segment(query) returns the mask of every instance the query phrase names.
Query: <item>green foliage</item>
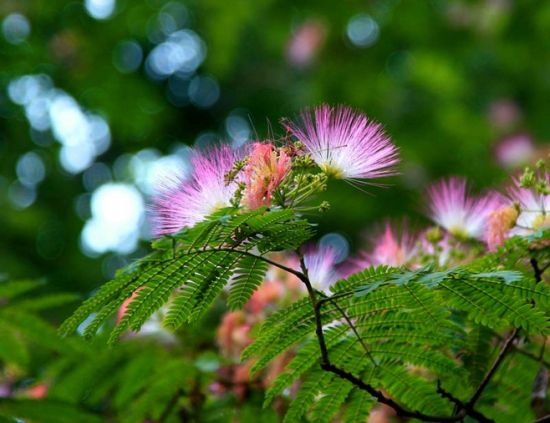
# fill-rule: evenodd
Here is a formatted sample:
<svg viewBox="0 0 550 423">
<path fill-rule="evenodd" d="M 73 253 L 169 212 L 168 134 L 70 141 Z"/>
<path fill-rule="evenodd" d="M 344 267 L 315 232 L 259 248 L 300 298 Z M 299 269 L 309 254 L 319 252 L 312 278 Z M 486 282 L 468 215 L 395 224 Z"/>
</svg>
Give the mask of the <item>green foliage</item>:
<svg viewBox="0 0 550 423">
<path fill-rule="evenodd" d="M 49 400 L 22 400 L 0 399 L 0 420 L 2 415 L 43 423 L 72 423 L 76 422 L 87 423 L 102 423 L 102 418 L 94 414 L 78 408 L 71 404 Z"/>
<path fill-rule="evenodd" d="M 324 337 L 331 362 L 385 392 L 410 409 L 437 416 L 452 415 L 453 404 L 438 393 L 435 380 L 439 380 L 444 388 L 452 391 L 454 396 L 466 402 L 479 384 L 495 359 L 504 335 L 512 328 L 520 328 L 523 338 L 544 339 L 549 330 L 548 309 L 549 287 L 535 279 L 528 261 L 517 261 L 513 271 L 486 265 L 495 261 L 495 255 L 458 268 L 434 272 L 429 269 L 403 270 L 385 267 L 371 268 L 338 282 L 333 288 L 333 295 L 321 299 L 320 313 L 324 324 Z M 289 410 L 287 421 L 294 421 L 306 415 L 313 421 L 329 421 L 344 403 L 343 416 L 353 415 L 353 421 L 364 421 L 370 406 L 360 407 L 350 399 L 363 394 L 360 389 L 347 381 L 321 371 L 321 354 L 314 332 L 314 310 L 305 303 L 296 303 L 281 311 L 264 323 L 255 341 L 245 352 L 244 357 L 257 356 L 256 371 L 280 353 L 298 344 L 298 352 L 267 392 L 266 403 L 270 402 L 287 387 L 303 379 L 299 393 Z M 520 421 L 522 406 L 529 415 L 528 394 L 538 369 L 536 361 L 516 354 L 504 364 L 480 402 L 479 408 L 496 421 Z M 508 242 L 504 250 L 517 256 L 530 257 L 529 247 L 522 239 L 514 238 Z M 507 381 L 512 369 L 524 368 L 521 388 Z M 514 402 L 508 393 L 521 390 L 526 400 Z"/>
<path fill-rule="evenodd" d="M 294 302 L 269 316 L 255 333 L 256 339 L 242 354 L 243 359 L 254 358 L 251 373 L 259 373 L 276 357 L 290 352 L 294 356 L 268 389 L 264 405 L 269 405 L 290 387 L 299 387 L 287 410 L 284 421 L 363 421 L 376 403 L 353 378 L 369 386 L 370 392 L 382 392 L 413 413 L 431 416 L 452 416 L 457 401 L 466 404 L 483 383 L 501 352 L 503 341 L 513 329 L 534 349 L 549 332 L 550 287 L 538 278 L 537 260 L 546 260 L 545 233 L 535 239 L 511 238 L 500 250 L 463 265 L 446 269 L 420 268 L 412 270 L 381 266 L 364 270 L 336 283 L 328 293 L 310 291 L 310 296 Z M 225 286 L 229 284 L 228 303 L 230 308 L 242 307 L 263 280 L 270 260 L 264 255 L 283 249 L 295 249 L 312 235 L 310 226 L 291 210 L 269 210 L 264 208 L 246 213 L 226 208 L 193 228 L 154 243 L 156 250 L 149 256 L 131 265 L 80 307 L 61 329 L 68 334 L 90 313 L 97 312 L 84 334 L 92 336 L 107 317 L 132 295 L 122 318 L 108 337 L 111 344 L 128 328 L 136 330 L 154 313 L 164 307 L 164 325 L 173 329 L 201 318 Z M 183 382 L 191 369 L 188 364 L 162 356 L 155 366 L 138 354 L 126 367 L 116 360 L 116 353 L 109 353 L 89 366 L 80 366 L 56 388 L 61 399 L 71 402 L 86 396 L 77 380 L 102 381 L 101 374 L 111 374 L 107 386 L 95 385 L 89 395 L 97 401 L 118 383 L 122 384 L 116 399 L 117 406 L 125 406 L 131 400 L 136 414 L 130 414 L 128 423 L 144 417 L 159 418 L 165 411 L 159 404 L 166 404 L 175 395 L 183 395 L 189 382 Z M 529 412 L 528 393 L 540 366 L 533 352 L 525 351 L 524 355 L 513 354 L 500 363 L 487 388 L 474 408 L 493 420 L 507 422 Z M 135 378 L 144 362 L 151 366 L 154 378 L 148 383 Z M 334 372 L 328 363 L 344 372 L 345 376 Z M 510 398 L 519 394 L 521 399 L 514 403 Z M 522 382 L 521 389 L 513 384 L 514 380 Z M 298 274 L 305 283 L 309 284 L 306 276 Z"/>
<path fill-rule="evenodd" d="M 126 329 L 138 330 L 148 318 L 168 303 L 164 321 L 166 327 L 175 329 L 185 322 L 193 322 L 201 318 L 232 277 L 229 302 L 232 307 L 242 306 L 262 280 L 266 270 L 266 264 L 261 255 L 271 252 L 297 248 L 312 235 L 311 225 L 289 209 L 270 210 L 263 207 L 253 211 L 244 213 L 233 209 L 223 209 L 205 221 L 172 237 L 157 241 L 153 245 L 157 249 L 150 255 L 134 263 L 101 288 L 94 296 L 84 302 L 80 308 L 62 325 L 60 332 L 65 335 L 72 332 L 92 313 L 96 313 L 85 331 L 85 336 L 92 336 L 101 326 L 128 298 L 132 297 L 122 318 L 110 335 L 110 343 L 115 342 Z M 260 255 L 251 252 L 258 251 Z"/>
<path fill-rule="evenodd" d="M 38 313 L 42 311 L 70 303 L 74 303 L 76 299 L 75 295 L 61 293 L 44 295 L 39 296 L 32 293 L 44 285 L 41 281 L 23 280 L 21 281 L 8 281 L 0 282 L 0 300 L 2 304 L 0 308 L 0 333 L 2 333 L 2 339 L 0 343 L 0 362 L 25 368 L 29 367 L 33 349 L 37 347 L 59 352 L 73 349 L 70 342 L 59 339 L 54 328 L 43 320 Z"/>
</svg>

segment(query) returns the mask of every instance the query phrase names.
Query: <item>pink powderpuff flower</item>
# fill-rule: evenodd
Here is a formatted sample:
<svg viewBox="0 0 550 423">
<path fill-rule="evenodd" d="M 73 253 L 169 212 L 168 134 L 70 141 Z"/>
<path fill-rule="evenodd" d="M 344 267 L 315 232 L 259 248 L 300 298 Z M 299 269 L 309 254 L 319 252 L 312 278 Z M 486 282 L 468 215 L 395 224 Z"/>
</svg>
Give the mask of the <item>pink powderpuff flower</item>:
<svg viewBox="0 0 550 423">
<path fill-rule="evenodd" d="M 270 143 L 253 143 L 246 167 L 243 168 L 245 184 L 245 189 L 243 201 L 244 205 L 251 209 L 255 209 L 261 206 L 270 205 L 273 193 L 283 180 L 290 170 L 291 164 L 291 160 L 284 150 L 278 150 Z"/>
<path fill-rule="evenodd" d="M 282 282 L 274 280 L 265 280 L 253 294 L 245 306 L 246 310 L 253 314 L 258 314 L 270 307 L 269 306 L 274 304 L 284 296 L 285 292 L 285 287 Z"/>
<path fill-rule="evenodd" d="M 381 125 L 368 119 L 366 115 L 354 111 L 350 108 L 342 106 L 334 108 L 327 105 L 323 105 L 311 111 L 304 111 L 301 115 L 300 123 L 287 122 L 286 127 L 294 136 L 304 144 L 311 157 L 326 174 L 341 179 L 369 179 L 382 177 L 395 174 L 393 166 L 398 163 L 398 149 L 385 134 Z"/>
<path fill-rule="evenodd" d="M 319 49 L 322 45 L 326 37 L 326 27 L 320 22 L 312 20 L 306 22 L 299 26 L 291 38 L 286 49 L 286 57 L 289 63 L 299 68 L 305 67 L 311 64 L 315 57 Z"/>
<path fill-rule="evenodd" d="M 486 242 L 490 251 L 495 251 L 499 245 L 503 243 L 509 232 L 515 225 L 518 218 L 518 210 L 513 206 L 506 206 L 493 211 L 489 217 L 486 234 Z"/>
<path fill-rule="evenodd" d="M 233 150 L 228 146 L 224 145 L 207 150 L 195 153 L 192 158 L 193 174 L 191 179 L 185 180 L 177 179 L 166 183 L 164 189 L 154 198 L 152 207 L 153 215 L 153 233 L 158 236 L 176 233 L 185 227 L 190 227 L 201 221 L 219 209 L 230 206 L 237 187 L 237 182 L 226 183 L 224 177 L 232 168 L 237 160 L 241 158 L 242 152 Z"/>
<path fill-rule="evenodd" d="M 47 384 L 42 382 L 34 385 L 26 389 L 25 394 L 28 398 L 37 399 L 42 399 L 46 397 L 48 393 L 49 387 Z"/>
<path fill-rule="evenodd" d="M 486 230 L 488 219 L 492 212 L 501 207 L 504 203 L 503 197 L 494 192 L 490 192 L 486 195 L 475 197 L 468 194 L 467 189 L 467 183 L 465 179 L 456 177 L 441 181 L 431 186 L 428 190 L 428 194 L 430 202 L 430 216 L 436 223 L 458 238 L 472 238 L 482 240 Z"/>
<path fill-rule="evenodd" d="M 374 240 L 374 250 L 367 256 L 370 263 L 376 265 L 387 265 L 397 267 L 406 265 L 417 253 L 417 242 L 414 236 L 409 230 L 405 222 L 402 226 L 400 235 L 397 230 L 391 226 L 389 222 L 386 222 L 384 231 L 377 236 Z"/>
<path fill-rule="evenodd" d="M 527 234 L 534 230 L 544 226 L 550 225 L 550 195 L 545 195 L 537 193 L 533 189 L 521 187 L 518 179 L 514 178 L 512 187 L 507 188 L 509 199 L 519 204 L 520 212 L 516 222 L 517 227 L 512 232 L 516 234 Z M 550 174 L 545 173 L 544 177 L 550 184 Z"/>
<path fill-rule="evenodd" d="M 232 312 L 226 313 L 217 331 L 217 341 L 223 354 L 228 357 L 238 358 L 243 349 L 250 344 L 251 340 L 250 335 L 251 325 L 247 320 L 247 316 L 244 311 L 239 310 Z"/>
<path fill-rule="evenodd" d="M 509 128 L 517 124 L 521 117 L 521 112 L 517 104 L 513 101 L 509 99 L 502 99 L 494 101 L 490 104 L 488 112 L 488 118 L 491 124 L 497 129 L 504 130 Z"/>
<path fill-rule="evenodd" d="M 324 292 L 328 292 L 330 286 L 334 284 L 339 279 L 339 275 L 335 268 L 337 255 L 336 252 L 332 246 L 321 246 L 317 248 L 309 248 L 304 255 L 304 262 L 308 272 L 308 276 L 313 287 Z"/>
<path fill-rule="evenodd" d="M 497 161 L 502 166 L 507 169 L 516 168 L 524 165 L 532 161 L 536 154 L 536 150 L 532 138 L 526 133 L 509 136 L 499 141 L 496 145 L 494 150 Z"/>
<path fill-rule="evenodd" d="M 371 252 L 363 251 L 358 254 L 358 256 L 347 261 L 340 269 L 343 277 L 346 277 L 352 274 L 366 269 L 371 266 L 385 265 L 395 267 L 407 265 L 416 255 L 418 251 L 418 242 L 415 235 L 410 231 L 406 222 L 401 225 L 400 231 L 395 228 L 388 222 L 386 222 L 382 231 L 372 238 L 372 242 L 373 248 Z"/>
</svg>

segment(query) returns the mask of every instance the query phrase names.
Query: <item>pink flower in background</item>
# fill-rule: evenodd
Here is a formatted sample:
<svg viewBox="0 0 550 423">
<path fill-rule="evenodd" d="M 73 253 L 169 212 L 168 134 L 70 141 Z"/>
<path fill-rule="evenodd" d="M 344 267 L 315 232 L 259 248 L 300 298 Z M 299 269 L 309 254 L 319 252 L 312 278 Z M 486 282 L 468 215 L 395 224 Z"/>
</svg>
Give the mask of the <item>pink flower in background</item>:
<svg viewBox="0 0 550 423">
<path fill-rule="evenodd" d="M 506 206 L 492 212 L 489 217 L 488 222 L 486 236 L 486 242 L 490 251 L 495 251 L 497 247 L 503 243 L 509 232 L 515 225 L 518 216 L 518 212 L 516 208 L 512 206 Z"/>
<path fill-rule="evenodd" d="M 492 125 L 499 129 L 504 129 L 509 128 L 517 123 L 521 117 L 521 113 L 519 107 L 514 101 L 507 99 L 493 101 L 490 105 L 488 113 L 488 118 Z"/>
<path fill-rule="evenodd" d="M 246 186 L 243 200 L 245 205 L 251 209 L 271 204 L 272 194 L 284 179 L 291 167 L 291 160 L 284 150 L 278 150 L 270 143 L 254 143 L 247 163 L 244 169 L 244 178 Z"/>
<path fill-rule="evenodd" d="M 384 231 L 375 238 L 373 243 L 374 247 L 373 251 L 368 256 L 368 260 L 371 264 L 378 265 L 387 265 L 396 267 L 405 265 L 409 262 L 411 258 L 415 256 L 417 252 L 417 242 L 414 236 L 409 230 L 406 224 L 403 224 L 401 234 L 387 222 L 385 225 Z"/>
<path fill-rule="evenodd" d="M 224 315 L 221 323 L 217 331 L 217 340 L 223 354 L 228 357 L 238 359 L 242 351 L 253 339 L 248 335 L 251 329 L 251 325 L 248 321 L 247 316 L 243 310 L 237 310 L 239 311 L 230 312 Z"/>
<path fill-rule="evenodd" d="M 381 125 L 369 120 L 366 115 L 354 111 L 350 108 L 341 106 L 335 109 L 325 104 L 311 111 L 303 111 L 299 124 L 291 122 L 286 124 L 287 129 L 299 140 L 303 142 L 312 158 L 325 173 L 334 177 L 344 179 L 372 179 L 395 174 L 393 166 L 398 163 L 398 149 L 385 134 Z"/>
<path fill-rule="evenodd" d="M 25 390 L 25 395 L 30 398 L 35 399 L 42 399 L 46 397 L 48 393 L 49 387 L 47 384 L 42 382 L 34 385 L 30 387 Z"/>
<path fill-rule="evenodd" d="M 496 159 L 500 165 L 507 169 L 519 167 L 528 163 L 534 159 L 536 152 L 533 140 L 528 134 L 523 133 L 505 137 L 497 143 L 494 150 Z"/>
<path fill-rule="evenodd" d="M 521 187 L 518 179 L 514 179 L 512 186 L 508 188 L 508 197 L 519 204 L 520 212 L 516 222 L 518 227 L 513 232 L 519 234 L 524 234 L 528 233 L 532 230 L 545 226 L 550 225 L 550 195 L 543 195 L 536 192 L 532 189 Z M 550 184 L 550 174 L 545 173 L 544 177 Z"/>
<path fill-rule="evenodd" d="M 328 291 L 329 287 L 337 281 L 339 277 L 335 267 L 337 255 L 336 252 L 332 246 L 321 246 L 317 248 L 310 248 L 304 255 L 304 262 L 308 271 L 308 275 L 312 285 L 317 289 L 323 291 Z"/>
<path fill-rule="evenodd" d="M 488 219 L 492 212 L 501 207 L 504 203 L 503 197 L 493 191 L 485 195 L 475 197 L 468 194 L 466 180 L 462 178 L 451 178 L 439 182 L 431 186 L 428 190 L 428 194 L 430 202 L 430 216 L 436 223 L 453 235 L 463 238 L 470 238 L 483 239 L 486 229 Z"/>
<path fill-rule="evenodd" d="M 237 182 L 226 183 L 224 179 L 226 173 L 230 171 L 237 160 L 241 158 L 242 153 L 234 150 L 224 145 L 196 153 L 192 158 L 193 174 L 190 180 L 177 179 L 167 184 L 163 190 L 153 199 L 153 230 L 156 235 L 164 235 L 178 232 L 185 227 L 189 227 L 203 220 L 208 216 L 221 208 L 230 206 L 237 187 Z"/>
<path fill-rule="evenodd" d="M 313 60 L 317 52 L 324 42 L 326 37 L 326 28 L 321 22 L 311 20 L 313 21 L 308 21 L 299 26 L 289 41 L 286 51 L 286 56 L 289 63 L 297 67 L 307 67 Z"/>
<path fill-rule="evenodd" d="M 280 281 L 272 280 L 265 280 L 252 295 L 250 299 L 245 306 L 246 310 L 252 313 L 260 313 L 273 304 L 274 304 L 284 296 L 286 288 Z"/>
</svg>

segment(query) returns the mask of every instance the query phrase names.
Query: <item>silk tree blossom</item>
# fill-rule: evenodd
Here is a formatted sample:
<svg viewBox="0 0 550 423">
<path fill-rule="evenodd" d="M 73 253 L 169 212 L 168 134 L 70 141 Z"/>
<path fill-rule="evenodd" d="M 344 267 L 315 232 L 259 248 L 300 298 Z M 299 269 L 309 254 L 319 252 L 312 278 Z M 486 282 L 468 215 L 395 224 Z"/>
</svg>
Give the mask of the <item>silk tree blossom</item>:
<svg viewBox="0 0 550 423">
<path fill-rule="evenodd" d="M 497 247 L 503 243 L 511 229 L 515 226 L 518 216 L 518 210 L 513 206 L 504 206 L 492 212 L 488 220 L 486 235 L 486 242 L 490 251 L 495 251 Z"/>
<path fill-rule="evenodd" d="M 242 155 L 240 151 L 233 150 L 228 146 L 224 145 L 196 153 L 192 158 L 193 173 L 190 179 L 184 180 L 180 178 L 168 182 L 158 195 L 153 200 L 153 230 L 156 235 L 163 235 L 176 233 L 185 227 L 190 227 L 201 221 L 219 209 L 225 207 L 229 207 L 237 189 L 238 183 L 234 181 L 228 183 L 224 180 L 225 174 L 229 172 Z"/>
<path fill-rule="evenodd" d="M 428 190 L 428 194 L 430 202 L 430 216 L 436 223 L 458 238 L 473 238 L 483 240 L 487 226 L 487 222 L 492 212 L 501 207 L 504 203 L 503 197 L 493 191 L 485 195 L 474 197 L 467 192 L 467 183 L 465 179 L 456 177 L 441 181 L 431 186 Z"/>
<path fill-rule="evenodd" d="M 345 273 L 344 277 L 372 266 L 384 265 L 396 267 L 408 265 L 414 260 L 418 253 L 418 242 L 415 235 L 410 230 L 406 222 L 401 225 L 400 231 L 392 226 L 390 222 L 386 222 L 382 231 L 372 238 L 372 251 L 368 252 L 366 251 L 360 252 L 358 256 L 349 260 L 343 267 Z"/>
<path fill-rule="evenodd" d="M 311 157 L 326 174 L 341 179 L 369 179 L 387 176 L 395 174 L 394 165 L 398 163 L 398 150 L 385 133 L 381 125 L 368 119 L 366 115 L 354 111 L 350 108 L 342 106 L 334 108 L 327 105 L 323 105 L 311 111 L 305 111 L 301 114 L 299 123 L 290 122 L 286 124 L 287 129 L 304 144 Z"/>
<path fill-rule="evenodd" d="M 291 159 L 283 149 L 277 150 L 272 143 L 254 143 L 246 165 L 243 170 L 245 183 L 245 189 L 243 202 L 249 209 L 254 209 L 264 205 L 270 205 L 273 193 L 281 183 L 290 170 L 291 164 Z"/>
<path fill-rule="evenodd" d="M 324 292 L 328 292 L 330 286 L 334 284 L 338 279 L 339 275 L 335 268 L 337 255 L 334 247 L 329 245 L 330 246 L 321 246 L 317 248 L 309 248 L 304 255 L 304 262 L 307 269 L 309 279 L 313 287 Z"/>
<path fill-rule="evenodd" d="M 386 223 L 383 232 L 376 236 L 373 243 L 374 247 L 371 253 L 367 255 L 367 260 L 374 265 L 387 265 L 397 267 L 405 265 L 418 253 L 417 241 L 405 223 L 402 226 L 401 234 L 387 222 Z"/>
<path fill-rule="evenodd" d="M 526 234 L 541 227 L 550 225 L 550 195 L 541 194 L 537 192 L 532 188 L 521 188 L 519 179 L 514 179 L 513 184 L 508 190 L 508 197 L 519 205 L 519 215 L 516 223 L 517 227 L 512 231 L 517 234 Z M 543 178 L 550 183 L 550 174 L 544 172 Z"/>
</svg>

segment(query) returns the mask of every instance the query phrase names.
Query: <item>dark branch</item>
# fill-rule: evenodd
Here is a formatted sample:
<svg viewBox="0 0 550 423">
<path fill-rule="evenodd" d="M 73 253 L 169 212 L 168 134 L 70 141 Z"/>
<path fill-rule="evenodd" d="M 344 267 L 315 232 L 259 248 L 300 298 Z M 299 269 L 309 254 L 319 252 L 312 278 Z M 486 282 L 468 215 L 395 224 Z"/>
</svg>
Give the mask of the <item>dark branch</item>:
<svg viewBox="0 0 550 423">
<path fill-rule="evenodd" d="M 472 417 L 480 422 L 485 423 L 493 422 L 495 421 L 486 417 L 481 413 L 476 410 L 471 406 L 465 403 L 447 391 L 441 386 L 441 383 L 438 379 L 437 386 L 437 391 L 443 398 L 447 399 L 451 402 L 457 406 L 457 410 L 463 410 L 467 415 Z"/>
<path fill-rule="evenodd" d="M 386 397 L 383 393 L 363 381 L 352 374 L 334 365 L 330 363 L 322 363 L 321 367 L 325 370 L 329 371 L 350 382 L 359 388 L 367 392 L 374 397 L 380 402 L 393 408 L 398 416 L 418 419 L 425 422 L 456 422 L 462 420 L 466 415 L 465 411 L 462 411 L 455 415 L 451 416 L 434 416 L 426 415 L 420 412 L 407 410 L 390 398 Z M 484 420 L 484 422 L 491 422 L 491 420 Z"/>
<path fill-rule="evenodd" d="M 210 249 L 205 249 L 193 251 L 186 254 L 197 254 L 220 251 L 221 252 L 226 252 L 235 253 L 255 258 L 261 260 L 282 270 L 292 274 L 298 278 L 303 281 L 304 279 L 304 274 L 301 272 L 286 266 L 262 256 L 251 253 L 247 251 L 230 248 L 208 248 Z"/>
<path fill-rule="evenodd" d="M 502 363 L 517 337 L 519 332 L 519 328 L 515 328 L 506 340 L 503 345 L 498 355 L 473 395 L 467 405 L 473 407 L 480 397 L 483 392 Z"/>
<path fill-rule="evenodd" d="M 335 301 L 333 303 L 351 329 L 367 355 L 374 366 L 378 366 L 374 358 L 370 352 L 367 345 L 359 334 L 356 327 L 345 312 L 339 304 Z"/>
<path fill-rule="evenodd" d="M 538 283 L 542 280 L 542 276 L 544 272 L 547 268 L 548 267 L 547 265 L 544 269 L 540 269 L 540 268 L 537 261 L 533 256 L 530 260 L 530 263 L 533 269 L 536 282 Z"/>
<path fill-rule="evenodd" d="M 319 345 L 321 357 L 321 369 L 329 371 L 344 379 L 373 396 L 377 401 L 390 407 L 395 411 L 398 416 L 416 419 L 426 422 L 439 422 L 444 423 L 461 421 L 468 415 L 483 423 L 489 423 L 494 422 L 470 407 L 464 407 L 452 416 L 435 416 L 427 415 L 418 411 L 412 411 L 405 408 L 390 398 L 386 397 L 383 393 L 361 379 L 339 367 L 331 363 L 323 331 L 323 326 L 321 314 L 321 306 L 328 300 L 325 298 L 318 300 L 318 295 L 312 286 L 308 276 L 307 268 L 301 255 L 298 251 L 302 272 L 302 277 L 300 278 L 304 283 L 308 292 L 314 311 L 316 327 L 316 334 Z"/>
</svg>

